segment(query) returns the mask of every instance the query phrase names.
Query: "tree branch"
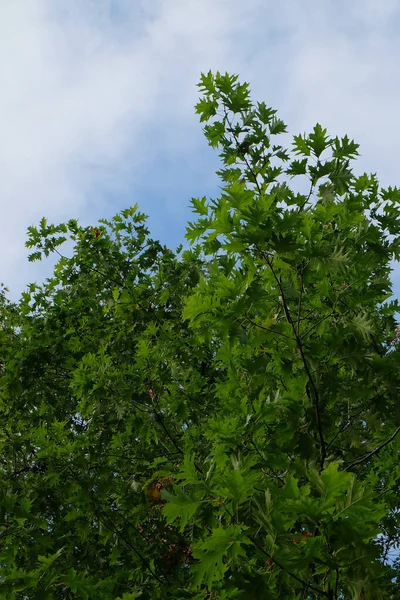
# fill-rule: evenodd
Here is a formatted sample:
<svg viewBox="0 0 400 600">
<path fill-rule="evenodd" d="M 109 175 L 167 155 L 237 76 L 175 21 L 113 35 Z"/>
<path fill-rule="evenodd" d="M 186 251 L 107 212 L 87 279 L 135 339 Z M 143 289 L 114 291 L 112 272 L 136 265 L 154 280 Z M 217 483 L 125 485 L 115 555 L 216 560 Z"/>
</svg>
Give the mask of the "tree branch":
<svg viewBox="0 0 400 600">
<path fill-rule="evenodd" d="M 287 335 L 269 328 L 263 326 L 258 324 L 250 319 L 250 318 L 246 316 L 247 321 L 252 324 L 252 325 L 261 329 L 272 333 L 283 337 L 287 339 L 291 339 L 290 336 Z"/>
<path fill-rule="evenodd" d="M 302 585 L 311 590 L 323 596 L 328 598 L 328 594 L 323 590 L 314 586 L 300 578 L 296 574 L 289 571 L 278 561 L 256 542 L 253 536 L 249 536 L 249 538 L 255 546 L 275 564 L 282 572 L 286 573 Z"/>
<path fill-rule="evenodd" d="M 298 308 L 297 329 L 297 336 L 300 337 L 300 326 L 301 316 L 302 298 L 304 290 L 304 266 L 301 271 L 301 287 L 299 295 Z"/>
<path fill-rule="evenodd" d="M 365 462 L 370 458 L 378 453 L 386 446 L 393 441 L 400 432 L 400 425 L 390 437 L 384 442 L 375 448 L 374 450 L 360 458 L 354 461 L 347 466 L 345 470 L 347 471 L 356 466 L 361 464 Z"/>
<path fill-rule="evenodd" d="M 313 393 L 314 399 L 313 403 L 315 410 L 316 421 L 320 443 L 321 461 L 320 460 L 321 471 L 323 468 L 326 455 L 326 447 L 323 433 L 321 416 L 319 394 L 308 365 L 305 355 L 303 346 L 300 337 L 296 331 L 296 327 L 292 319 L 290 314 L 281 282 L 276 273 L 269 257 L 258 246 L 257 248 L 270 268 L 281 294 L 282 302 L 286 318 L 293 331 L 297 346 L 301 356 L 303 364 L 305 370 Z"/>
</svg>

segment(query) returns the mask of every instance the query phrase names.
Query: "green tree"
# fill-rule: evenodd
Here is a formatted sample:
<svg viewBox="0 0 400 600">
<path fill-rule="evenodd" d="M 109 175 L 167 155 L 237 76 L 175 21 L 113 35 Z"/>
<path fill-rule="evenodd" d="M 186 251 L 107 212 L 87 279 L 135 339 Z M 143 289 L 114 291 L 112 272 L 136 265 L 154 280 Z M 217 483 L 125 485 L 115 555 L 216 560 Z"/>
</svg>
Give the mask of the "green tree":
<svg viewBox="0 0 400 600">
<path fill-rule="evenodd" d="M 397 301 L 392 300 L 391 264 L 399 258 L 400 193 L 397 188 L 381 189 L 375 175 L 356 176 L 351 169 L 359 147 L 348 138 L 331 138 L 321 126 L 284 144 L 286 128 L 273 109 L 250 100 L 249 87 L 234 76 L 208 73 L 200 78 L 201 98 L 196 108 L 211 147 L 220 149 L 222 191 L 218 200 L 192 199 L 197 219 L 186 228 L 191 249 L 172 251 L 150 238 L 143 215 L 134 207 L 95 227 L 82 227 L 73 220 L 55 227 L 42 218 L 39 228 L 28 228 L 32 261 L 55 252 L 61 256 L 52 276 L 43 285 L 31 284 L 18 303 L 0 295 L 0 597 L 11 600 L 116 598 L 123 599 L 360 599 L 399 598 L 399 564 L 387 557 L 399 541 L 400 422 L 399 397 L 400 354 L 397 348 Z M 74 244 L 71 258 L 64 257 L 59 249 L 68 238 Z"/>
</svg>

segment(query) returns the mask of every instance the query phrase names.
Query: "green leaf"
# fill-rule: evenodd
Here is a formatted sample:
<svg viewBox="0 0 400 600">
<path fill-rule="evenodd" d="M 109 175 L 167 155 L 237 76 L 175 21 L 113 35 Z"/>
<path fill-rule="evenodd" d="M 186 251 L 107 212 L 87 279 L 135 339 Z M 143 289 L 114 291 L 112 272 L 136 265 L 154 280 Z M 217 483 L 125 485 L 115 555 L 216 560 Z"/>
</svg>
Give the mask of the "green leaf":
<svg viewBox="0 0 400 600">
<path fill-rule="evenodd" d="M 195 198 L 190 202 L 196 217 L 187 225 L 186 244 L 173 251 L 152 238 L 137 205 L 99 222 L 98 227 L 82 226 L 74 219 L 55 225 L 44 219 L 28 228 L 27 241 L 31 261 L 50 256 L 59 262 L 42 284 L 31 284 L 15 298 L 0 284 L 0 598 L 155 598 L 304 598 L 304 594 L 319 596 L 393 598 L 399 597 L 400 560 L 388 560 L 399 538 L 399 406 L 400 344 L 399 303 L 393 295 L 393 268 L 400 255 L 400 190 L 393 185 L 382 190 L 375 174 L 353 175 L 352 164 L 359 146 L 346 136 L 331 138 L 319 123 L 309 135 L 295 135 L 292 142 L 273 143 L 272 136 L 287 131 L 277 112 L 262 102 L 253 104 L 249 86 L 236 75 L 209 72 L 201 75 L 197 108 L 210 147 L 218 148 L 220 189 L 215 199 Z M 58 256 L 57 247 L 67 242 L 68 256 Z M 295 175 L 307 178 L 292 185 Z"/>
<path fill-rule="evenodd" d="M 273 117 L 269 125 L 270 134 L 273 135 L 281 134 L 286 132 L 286 126 L 284 122 L 280 119 Z"/>
<path fill-rule="evenodd" d="M 267 107 L 265 103 L 261 102 L 262 103 L 257 103 L 257 113 L 259 117 L 261 122 L 267 125 L 271 122 L 277 111 Z"/>
<path fill-rule="evenodd" d="M 287 174 L 292 176 L 306 174 L 307 170 L 307 164 L 308 162 L 306 157 L 305 159 L 292 161 L 286 171 Z"/>
<path fill-rule="evenodd" d="M 84 600 L 90 597 L 93 587 L 93 583 L 88 580 L 84 575 L 79 573 L 73 568 L 71 568 L 66 575 L 62 576 L 62 581 L 66 588 L 67 588 Z"/>
<path fill-rule="evenodd" d="M 300 491 L 298 487 L 298 481 L 293 475 L 289 474 L 288 474 L 285 479 L 285 493 L 286 497 L 293 499 L 298 499 L 300 496 Z"/>
<path fill-rule="evenodd" d="M 239 525 L 231 525 L 227 527 L 219 527 L 213 530 L 212 536 L 197 544 L 193 549 L 193 556 L 200 562 L 193 567 L 195 585 L 198 586 L 204 581 L 210 590 L 215 582 L 222 580 L 226 571 L 230 565 L 234 566 L 240 557 L 246 554 L 243 546 L 251 543 L 246 537 L 245 533 L 246 527 Z"/>
<path fill-rule="evenodd" d="M 203 97 L 196 105 L 195 109 L 196 113 L 200 115 L 200 122 L 208 121 L 211 117 L 215 116 L 217 111 L 218 105 L 217 101 L 212 100 L 208 100 Z"/>
<path fill-rule="evenodd" d="M 210 125 L 205 125 L 204 132 L 206 137 L 211 147 L 216 148 L 220 145 L 224 138 L 225 132 L 225 126 L 223 122 L 217 121 Z"/>
<path fill-rule="evenodd" d="M 61 555 L 63 552 L 63 548 L 60 548 L 54 553 L 50 555 L 44 556 L 38 556 L 39 568 L 40 571 L 47 572 Z"/>
<path fill-rule="evenodd" d="M 312 133 L 310 134 L 308 142 L 310 147 L 314 152 L 315 156 L 319 158 L 325 149 L 329 147 L 330 143 L 330 139 L 327 135 L 327 130 L 322 128 L 320 124 L 316 124 L 314 128 Z"/>
<path fill-rule="evenodd" d="M 191 521 L 201 504 L 202 502 L 191 499 L 181 488 L 174 486 L 174 490 L 175 496 L 166 490 L 162 490 L 162 497 L 168 502 L 163 506 L 163 511 L 168 523 L 172 523 L 179 519 L 180 521 L 180 530 L 183 531 L 187 524 Z"/>
<path fill-rule="evenodd" d="M 331 462 L 321 473 L 321 479 L 327 496 L 336 498 L 341 495 L 347 489 L 352 477 L 351 473 L 344 471 L 339 471 L 339 464 Z"/>
<path fill-rule="evenodd" d="M 33 504 L 33 500 L 26 497 L 22 497 L 19 502 L 21 509 L 22 510 L 24 514 L 28 514 L 31 512 L 31 508 Z"/>
<path fill-rule="evenodd" d="M 308 141 L 306 137 L 300 134 L 293 136 L 294 143 L 293 141 L 294 150 L 295 154 L 300 154 L 306 156 L 310 156 L 311 154 L 311 148 Z"/>
<path fill-rule="evenodd" d="M 370 337 L 374 332 L 374 325 L 372 321 L 367 314 L 357 314 L 352 318 L 352 323 L 357 332 L 361 334 L 364 340 L 368 341 Z"/>
<path fill-rule="evenodd" d="M 200 91 L 212 94 L 215 91 L 214 76 L 210 69 L 210 71 L 206 74 L 202 73 L 200 78 L 200 82 L 198 85 L 198 89 L 199 87 Z"/>
</svg>

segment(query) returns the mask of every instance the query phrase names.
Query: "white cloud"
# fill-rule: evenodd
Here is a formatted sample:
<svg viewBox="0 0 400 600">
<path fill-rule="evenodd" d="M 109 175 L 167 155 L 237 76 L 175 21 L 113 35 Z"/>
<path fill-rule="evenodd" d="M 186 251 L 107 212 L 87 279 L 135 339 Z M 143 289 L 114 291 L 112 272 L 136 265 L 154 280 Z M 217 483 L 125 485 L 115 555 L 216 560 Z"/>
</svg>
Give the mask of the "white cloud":
<svg viewBox="0 0 400 600">
<path fill-rule="evenodd" d="M 41 271 L 26 264 L 24 244 L 26 226 L 45 214 L 55 221 L 76 216 L 95 219 L 103 215 L 107 197 L 124 195 L 139 182 L 160 180 L 157 189 L 177 178 L 182 179 L 189 160 L 198 163 L 194 193 L 201 195 L 205 177 L 213 178 L 200 170 L 210 160 L 193 110 L 199 73 L 210 68 L 233 71 L 250 81 L 257 97 L 279 108 L 292 131 L 311 127 L 318 119 L 333 132 L 348 133 L 362 143 L 361 166 L 381 172 L 385 183 L 397 183 L 396 145 L 400 130 L 397 102 L 400 80 L 397 56 L 400 49 L 393 24 L 399 9 L 396 0 L 356 0 L 351 3 L 340 0 L 323 3 L 316 0 L 276 2 L 229 0 L 73 0 L 61 4 L 46 0 L 4 0 L 0 5 L 0 82 L 0 194 L 2 209 L 0 248 L 3 257 L 0 278 L 18 289 Z M 178 213 L 183 207 L 172 200 L 162 217 Z M 168 177 L 164 177 L 162 163 L 168 153 Z M 143 206 L 144 211 L 151 212 L 151 206 Z"/>
<path fill-rule="evenodd" d="M 366 157 L 370 168 L 379 168 L 385 178 L 396 175 L 396 171 L 389 165 L 396 160 L 394 150 L 400 128 L 400 118 L 396 108 L 398 92 L 400 88 L 400 65 L 394 57 L 399 53 L 400 45 L 396 36 L 390 35 L 388 28 L 393 18 L 400 16 L 398 5 L 390 0 L 380 2 L 370 1 L 349 3 L 350 11 L 315 11 L 313 23 L 314 36 L 307 29 L 304 16 L 300 12 L 296 15 L 299 25 L 299 31 L 296 37 L 297 50 L 292 62 L 292 83 L 296 96 L 298 123 L 310 125 L 317 119 L 342 133 L 349 132 L 362 144 L 361 151 Z M 386 146 L 384 157 L 381 152 Z"/>
<path fill-rule="evenodd" d="M 23 246 L 26 225 L 43 214 L 62 219 L 74 213 L 84 214 L 88 196 L 103 186 L 117 192 L 132 183 L 132 170 L 141 171 L 158 140 L 152 140 L 146 147 L 135 148 L 135 140 L 147 125 L 156 120 L 162 128 L 162 121 L 171 113 L 183 111 L 187 115 L 192 112 L 191 99 L 199 71 L 221 56 L 227 46 L 223 38 L 228 32 L 231 20 L 227 4 L 172 1 L 159 3 L 153 15 L 146 13 L 138 3 L 118 2 L 121 13 L 112 24 L 111 2 L 68 4 L 64 12 L 52 13 L 52 3 L 39 0 L 35 3 L 11 0 L 0 5 L 0 32 L 3 48 L 0 59 L 0 75 L 2 86 L 0 101 L 0 128 L 2 132 L 0 147 L 0 188 L 3 210 L 3 228 L 0 249 L 7 258 L 2 264 L 1 279 L 22 283 L 26 275 L 19 279 L 15 269 L 21 269 L 25 252 Z M 129 150 L 130 154 L 130 173 L 124 158 Z M 212 18 L 208 25 L 208 15 L 212 7 Z M 176 136 L 172 138 L 170 152 L 174 146 Z"/>
</svg>

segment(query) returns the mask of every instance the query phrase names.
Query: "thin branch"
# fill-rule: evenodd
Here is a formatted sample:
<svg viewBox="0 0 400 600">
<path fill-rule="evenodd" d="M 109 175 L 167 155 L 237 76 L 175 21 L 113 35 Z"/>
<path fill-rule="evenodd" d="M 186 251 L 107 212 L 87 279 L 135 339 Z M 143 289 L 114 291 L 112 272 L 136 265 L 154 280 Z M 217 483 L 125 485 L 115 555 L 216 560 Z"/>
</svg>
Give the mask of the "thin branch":
<svg viewBox="0 0 400 600">
<path fill-rule="evenodd" d="M 300 324 L 301 316 L 302 298 L 304 290 L 304 268 L 302 268 L 301 273 L 301 285 L 298 304 L 298 308 L 297 329 L 297 334 L 299 338 L 300 336 Z"/>
<path fill-rule="evenodd" d="M 259 328 L 260 329 L 270 332 L 274 334 L 279 335 L 287 339 L 291 339 L 291 337 L 287 335 L 280 332 L 274 330 L 270 328 L 265 327 L 253 321 L 248 317 L 246 317 L 248 322 L 252 324 L 254 326 Z"/>
<path fill-rule="evenodd" d="M 316 421 L 320 441 L 321 459 L 320 463 L 322 470 L 326 457 L 326 450 L 324 437 L 323 433 L 321 416 L 320 411 L 320 403 L 318 390 L 312 376 L 306 359 L 302 343 L 290 314 L 281 282 L 277 275 L 271 262 L 268 256 L 267 256 L 258 248 L 270 268 L 272 273 L 281 293 L 282 303 L 286 318 L 292 329 L 302 360 L 309 382 L 313 392 L 314 400 L 313 404 L 315 409 Z M 306 394 L 309 394 L 308 389 Z"/>
<path fill-rule="evenodd" d="M 354 461 L 344 469 L 347 471 L 354 467 L 363 463 L 373 456 L 380 452 L 383 448 L 392 442 L 400 432 L 400 425 L 390 437 L 384 442 L 378 446 L 372 451 L 366 455 Z"/>
<path fill-rule="evenodd" d="M 349 417 L 347 421 L 337 432 L 327 445 L 326 447 L 327 451 L 329 447 L 330 447 L 340 434 L 344 432 L 352 423 L 356 418 L 371 406 L 371 404 L 377 400 L 385 394 L 379 394 L 374 396 L 371 400 L 358 411 Z"/>
<path fill-rule="evenodd" d="M 256 451 L 256 452 L 263 462 L 264 462 L 269 465 L 268 461 L 262 455 L 255 443 L 254 440 L 249 441 L 253 446 Z M 285 480 L 279 475 L 275 473 L 273 468 L 269 466 L 269 468 L 272 472 L 273 473 L 273 477 L 279 479 L 283 486 L 285 484 Z M 267 473 L 266 473 L 268 477 L 272 476 Z M 265 472 L 264 470 L 261 471 Z"/>
<path fill-rule="evenodd" d="M 244 152 L 242 156 L 244 160 L 248 169 L 250 172 L 253 178 L 259 194 L 260 196 L 262 195 L 262 191 L 258 182 L 256 173 L 255 173 L 246 156 Z M 240 143 L 234 131 L 233 126 L 230 121 L 227 114 L 225 107 L 224 109 L 226 120 L 229 126 L 229 131 L 234 139 L 236 143 L 239 149 Z"/>
<path fill-rule="evenodd" d="M 182 450 L 179 446 L 177 442 L 167 428 L 161 415 L 156 409 L 159 408 L 159 404 L 158 395 L 154 388 L 150 386 L 151 393 L 150 395 L 155 405 L 154 411 L 153 411 L 159 424 L 160 424 L 165 433 L 176 449 L 181 456 L 184 456 L 184 452 Z M 199 473 L 203 473 L 202 469 L 195 463 L 194 464 L 195 468 Z"/>
<path fill-rule="evenodd" d="M 328 597 L 327 593 L 323 590 L 314 586 L 311 584 L 305 581 L 295 574 L 288 570 L 267 551 L 263 547 L 259 545 L 254 536 L 249 535 L 248 539 L 283 572 L 286 573 L 301 584 L 311 590 L 323 595 L 323 596 Z M 238 519 L 233 515 L 223 502 L 219 502 L 220 505 L 235 523 L 238 523 Z"/>
<path fill-rule="evenodd" d="M 301 337 L 301 339 L 305 339 L 310 332 L 314 329 L 320 324 L 324 321 L 332 316 L 335 312 L 334 309 L 332 312 L 327 315 L 326 315 L 320 319 L 309 328 Z"/>
<path fill-rule="evenodd" d="M 114 283 L 119 286 L 123 285 L 124 281 L 121 277 L 121 281 L 117 281 L 117 280 L 110 277 L 107 274 L 92 266 L 93 267 L 89 267 L 89 271 L 95 272 L 99 274 L 106 280 L 108 280 Z M 63 259 L 69 261 L 71 260 L 60 253 L 57 249 L 57 248 L 52 249 Z M 75 266 L 72 266 L 73 270 L 78 274 L 79 274 Z"/>
<path fill-rule="evenodd" d="M 325 591 L 321 589 L 316 587 L 300 578 L 296 574 L 289 571 L 279 562 L 263 548 L 256 542 L 253 536 L 248 536 L 255 546 L 274 563 L 277 567 L 281 569 L 281 571 L 286 573 L 302 585 L 307 587 L 308 589 L 313 591 L 324 596 L 324 597 L 328 597 L 328 595 Z"/>
<path fill-rule="evenodd" d="M 155 410 L 154 409 L 154 413 L 155 415 L 157 420 L 161 426 L 165 433 L 172 443 L 177 450 L 180 455 L 184 456 L 184 453 L 178 445 L 176 441 L 166 427 L 164 421 L 159 413 Z"/>
<path fill-rule="evenodd" d="M 73 478 L 78 482 L 81 487 L 89 496 L 91 501 L 96 508 L 100 510 L 104 517 L 110 524 L 112 529 L 138 557 L 141 561 L 143 565 L 150 573 L 156 580 L 160 585 L 164 585 L 164 583 L 158 576 L 153 569 L 150 564 L 147 560 L 141 553 L 124 535 L 118 528 L 115 524 L 111 518 L 97 502 L 97 501 L 93 499 L 92 495 L 86 487 L 82 485 L 82 483 L 72 468 L 68 465 L 68 469 L 72 475 Z M 107 526 L 103 519 L 97 514 L 97 518 L 101 521 Z M 125 519 L 125 518 L 121 515 Z"/>
<path fill-rule="evenodd" d="M 338 594 L 339 582 L 340 573 L 339 572 L 339 568 L 336 568 L 335 572 L 336 572 L 335 590 L 334 592 L 335 594 L 334 598 L 336 599 L 334 600 L 338 600 L 339 596 Z"/>
<path fill-rule="evenodd" d="M 302 209 L 308 203 L 311 197 L 316 181 L 314 178 L 311 178 L 311 183 L 310 188 L 306 201 L 302 206 Z"/>
</svg>

